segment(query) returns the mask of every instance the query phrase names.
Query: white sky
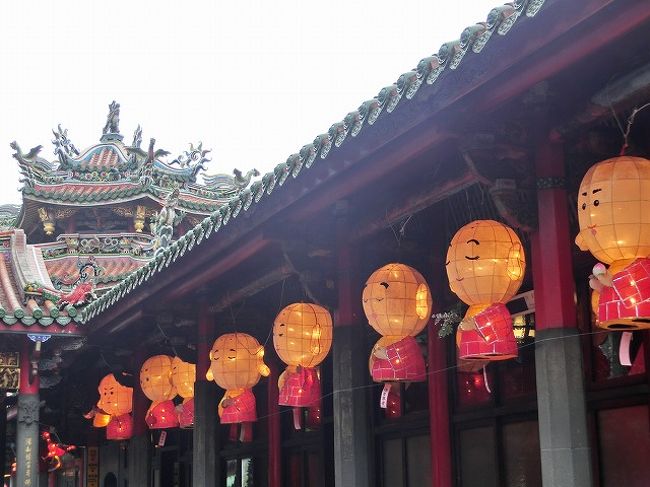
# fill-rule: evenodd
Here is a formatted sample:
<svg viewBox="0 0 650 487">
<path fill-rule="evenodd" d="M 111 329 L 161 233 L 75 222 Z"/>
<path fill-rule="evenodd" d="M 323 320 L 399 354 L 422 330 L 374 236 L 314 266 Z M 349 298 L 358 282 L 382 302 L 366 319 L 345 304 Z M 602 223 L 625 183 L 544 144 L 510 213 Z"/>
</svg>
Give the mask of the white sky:
<svg viewBox="0 0 650 487">
<path fill-rule="evenodd" d="M 458 38 L 464 27 L 483 19 L 500 0 L 411 0 L 404 2 L 378 0 L 330 0 L 322 3 L 309 0 L 166 1 L 75 1 L 4 1 L 0 5 L 0 203 L 20 202 L 18 172 L 9 143 L 16 139 L 24 151 L 39 144 L 44 146 L 41 156 L 54 160 L 51 130 L 60 122 L 80 151 L 98 141 L 112 99 L 121 104 L 120 128 L 128 144 L 138 122 L 143 126 L 143 147 L 152 136 L 158 145 L 176 155 L 191 142 L 200 141 L 213 150 L 209 173 L 253 168 L 265 173 L 370 98 L 425 56 L 435 53 L 443 42 Z"/>
</svg>

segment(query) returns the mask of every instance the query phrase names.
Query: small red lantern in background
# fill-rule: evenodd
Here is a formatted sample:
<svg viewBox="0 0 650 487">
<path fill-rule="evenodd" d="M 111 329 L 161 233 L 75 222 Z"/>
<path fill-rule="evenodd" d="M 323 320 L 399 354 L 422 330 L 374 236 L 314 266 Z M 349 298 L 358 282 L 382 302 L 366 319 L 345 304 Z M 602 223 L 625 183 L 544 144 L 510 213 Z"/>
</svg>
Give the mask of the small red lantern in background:
<svg viewBox="0 0 650 487">
<path fill-rule="evenodd" d="M 109 440 L 127 440 L 131 438 L 133 433 L 133 420 L 131 414 L 124 414 L 124 415 L 112 417 L 106 428 L 106 438 Z"/>
<path fill-rule="evenodd" d="M 61 457 L 67 453 L 73 451 L 76 447 L 72 445 L 64 445 L 57 442 L 53 441 L 50 432 L 44 431 L 41 435 L 46 444 L 46 451 L 43 459 L 47 462 L 49 472 L 55 471 L 61 467 Z"/>
</svg>

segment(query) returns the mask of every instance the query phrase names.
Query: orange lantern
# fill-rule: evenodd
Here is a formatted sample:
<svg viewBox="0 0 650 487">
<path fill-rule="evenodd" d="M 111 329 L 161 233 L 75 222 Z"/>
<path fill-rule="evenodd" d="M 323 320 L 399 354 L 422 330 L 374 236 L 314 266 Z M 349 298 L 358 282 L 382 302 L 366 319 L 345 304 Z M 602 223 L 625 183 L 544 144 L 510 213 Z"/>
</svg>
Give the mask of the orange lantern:
<svg viewBox="0 0 650 487">
<path fill-rule="evenodd" d="M 118 383 L 113 374 L 107 374 L 100 382 L 98 389 L 100 398 L 96 406 L 106 414 L 99 413 L 95 415 L 94 426 L 96 421 L 100 424 L 106 422 L 105 426 L 109 422 L 102 416 L 108 416 L 110 421 L 110 416 L 118 416 L 132 412 L 132 403 L 133 389 L 122 385 Z M 96 420 L 99 416 L 100 420 Z"/>
<path fill-rule="evenodd" d="M 175 412 L 175 407 L 172 400 L 176 395 L 176 389 L 172 382 L 172 358 L 166 355 L 156 355 L 146 360 L 143 365 L 140 372 L 140 384 L 143 392 L 152 402 L 146 417 L 146 421 L 150 429 L 160 429 L 174 427 L 178 426 L 178 420 Z"/>
<path fill-rule="evenodd" d="M 196 374 L 196 365 L 185 362 L 178 357 L 172 358 L 172 382 L 178 393 L 183 399 L 183 403 L 177 407 L 180 427 L 185 428 L 192 427 L 194 422 L 194 386 Z"/>
<path fill-rule="evenodd" d="M 106 427 L 109 423 L 111 419 L 111 415 L 100 413 L 102 412 L 95 411 L 93 415 L 93 427 L 101 428 Z"/>
<path fill-rule="evenodd" d="M 259 381 L 261 376 L 267 377 L 271 370 L 263 363 L 264 349 L 254 337 L 244 333 L 231 333 L 220 336 L 214 343 L 210 355 L 211 364 L 207 376 L 208 380 L 213 380 L 226 391 L 219 404 L 219 416 L 223 424 L 249 423 L 257 420 L 255 397 L 251 390 Z"/>
<path fill-rule="evenodd" d="M 333 335 L 333 327 L 331 315 L 324 307 L 309 303 L 294 303 L 285 307 L 277 316 L 274 321 L 273 332 L 273 340 L 275 349 L 282 361 L 288 365 L 287 369 L 281 374 L 278 380 L 279 394 L 279 404 L 294 407 L 294 425 L 297 430 L 301 428 L 301 407 L 319 408 L 321 392 L 318 365 L 325 359 L 331 347 Z"/>
<path fill-rule="evenodd" d="M 580 231 L 575 241 L 582 251 L 590 251 L 595 258 L 610 266 L 607 270 L 600 264 L 595 266 L 590 285 L 600 293 L 598 309 L 598 326 L 614 330 L 646 329 L 650 327 L 650 231 L 650 201 L 647 197 L 650 186 L 650 160 L 638 157 L 620 156 L 597 163 L 588 170 L 580 185 L 577 204 Z"/>
<path fill-rule="evenodd" d="M 399 263 L 390 263 L 377 270 L 368 278 L 362 294 L 362 301 L 364 312 L 370 324 L 383 337 L 374 345 L 369 361 L 369 369 L 373 379 L 378 382 L 408 381 L 417 382 L 426 380 L 426 366 L 419 346 L 414 337 L 424 329 L 430 319 L 432 311 L 432 300 L 430 290 L 423 276 L 416 270 L 407 265 Z M 382 400 L 381 407 L 387 407 L 386 402 Z"/>
<path fill-rule="evenodd" d="M 524 277 L 526 262 L 522 244 L 515 232 L 507 226 L 499 222 L 491 220 L 479 220 L 468 223 L 456 232 L 448 249 L 446 267 L 451 290 L 464 302 L 470 306 L 465 317 L 460 325 L 462 331 L 459 335 L 459 358 L 466 360 L 504 360 L 518 356 L 511 315 L 504 304 L 518 292 Z"/>
</svg>

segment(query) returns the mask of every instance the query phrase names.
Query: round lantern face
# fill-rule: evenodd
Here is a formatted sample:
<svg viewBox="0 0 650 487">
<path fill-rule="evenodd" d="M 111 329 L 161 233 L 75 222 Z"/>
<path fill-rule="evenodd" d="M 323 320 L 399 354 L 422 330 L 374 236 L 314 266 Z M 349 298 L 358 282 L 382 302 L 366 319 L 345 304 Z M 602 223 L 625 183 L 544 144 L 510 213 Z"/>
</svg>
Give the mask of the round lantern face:
<svg viewBox="0 0 650 487">
<path fill-rule="evenodd" d="M 173 399 L 176 395 L 176 389 L 172 382 L 172 358 L 166 355 L 156 355 L 146 360 L 143 365 L 140 372 L 140 384 L 143 392 L 151 401 L 158 402 Z"/>
<path fill-rule="evenodd" d="M 294 303 L 284 308 L 276 317 L 273 328 L 273 340 L 275 349 L 282 361 L 291 366 L 315 367 L 323 361 L 329 352 L 331 346 L 333 334 L 333 328 L 331 315 L 324 307 L 309 303 Z"/>
<path fill-rule="evenodd" d="M 650 160 L 638 157 L 620 156 L 597 163 L 588 170 L 580 185 L 577 203 L 580 230 L 575 243 L 583 250 L 588 250 L 600 261 L 607 264 L 620 260 L 632 259 L 650 256 L 650 197 Z"/>
<path fill-rule="evenodd" d="M 415 336 L 425 327 L 432 313 L 432 302 L 430 290 L 422 275 L 416 270 L 404 264 L 394 263 L 384 266 L 376 271 L 368 278 L 362 294 L 363 309 L 370 325 L 378 332 L 384 336 Z"/>
<path fill-rule="evenodd" d="M 130 413 L 132 409 L 132 399 L 133 389 L 129 387 L 125 387 L 118 383 L 113 374 L 109 374 L 103 378 L 100 382 L 98 389 L 100 398 L 96 406 L 110 416 L 119 416 L 125 414 Z"/>
<path fill-rule="evenodd" d="M 525 257 L 521 241 L 513 230 L 500 222 L 489 220 L 476 220 L 462 227 L 454 236 L 448 249 L 446 267 L 451 290 L 466 304 L 473 305 L 506 302 L 516 294 L 523 280 L 525 271 Z"/>
<path fill-rule="evenodd" d="M 263 361 L 264 349 L 254 337 L 243 333 L 233 333 L 220 336 L 214 343 L 210 355 L 211 364 L 210 371 L 216 383 L 225 390 L 248 389 L 257 384 L 261 376 L 268 376 L 270 371 Z"/>
<path fill-rule="evenodd" d="M 185 362 L 178 357 L 174 357 L 172 360 L 172 383 L 179 395 L 185 399 L 190 398 L 194 396 L 194 385 L 196 374 L 196 366 L 193 364 Z"/>
</svg>

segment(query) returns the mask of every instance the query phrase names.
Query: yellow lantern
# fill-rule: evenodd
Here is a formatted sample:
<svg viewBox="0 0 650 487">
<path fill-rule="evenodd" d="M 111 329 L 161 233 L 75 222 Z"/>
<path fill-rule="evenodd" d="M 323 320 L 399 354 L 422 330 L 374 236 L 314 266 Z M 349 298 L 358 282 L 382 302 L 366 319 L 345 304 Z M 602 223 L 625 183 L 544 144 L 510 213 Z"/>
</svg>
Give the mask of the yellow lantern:
<svg viewBox="0 0 650 487">
<path fill-rule="evenodd" d="M 118 416 L 125 414 L 130 413 L 132 409 L 132 401 L 133 389 L 122 385 L 118 383 L 113 374 L 107 374 L 100 382 L 98 389 L 100 397 L 96 406 L 109 416 Z M 105 417 L 98 422 L 109 424 Z M 95 418 L 105 415 L 97 414 Z"/>
<path fill-rule="evenodd" d="M 196 374 L 196 365 L 194 364 L 185 362 L 177 356 L 172 359 L 172 384 L 176 389 L 178 394 L 185 400 L 194 397 L 194 386 Z"/>
<path fill-rule="evenodd" d="M 515 232 L 507 226 L 499 222 L 491 220 L 479 220 L 468 223 L 456 232 L 448 249 L 446 267 L 451 290 L 464 302 L 469 305 L 483 305 L 495 303 L 505 303 L 516 294 L 523 280 L 525 271 L 525 258 L 522 244 Z"/>
<path fill-rule="evenodd" d="M 227 390 L 250 389 L 258 383 L 261 376 L 268 376 L 271 370 L 263 363 L 264 349 L 254 337 L 244 333 L 231 333 L 220 336 L 214 343 L 210 352 L 211 365 L 208 374 L 208 380 L 213 380 L 222 388 Z"/>
<path fill-rule="evenodd" d="M 299 366 L 309 368 L 315 367 L 321 363 L 327 355 L 331 347 L 333 334 L 332 319 L 329 312 L 324 307 L 309 303 L 294 303 L 284 308 L 277 316 L 274 322 L 273 333 L 274 346 L 281 360 L 290 366 Z"/>
<path fill-rule="evenodd" d="M 575 242 L 582 250 L 591 252 L 594 257 L 610 267 L 606 269 L 602 264 L 595 265 L 589 285 L 598 293 L 597 326 L 614 330 L 645 329 L 650 327 L 650 226 L 650 200 L 647 196 L 650 189 L 650 160 L 638 157 L 620 156 L 597 163 L 588 170 L 580 185 L 577 204 L 580 229 Z"/>
<path fill-rule="evenodd" d="M 146 360 L 143 365 L 140 372 L 140 383 L 142 390 L 147 397 L 155 403 L 173 399 L 178 394 L 172 382 L 172 357 L 165 355 L 156 355 Z"/>
<path fill-rule="evenodd" d="M 647 195 L 650 194 L 650 160 L 638 157 L 620 156 L 597 163 L 588 170 L 580 185 L 577 204 L 580 230 L 575 242 L 581 249 L 590 251 L 595 258 L 607 265 L 619 261 L 631 261 L 637 258 L 644 258 L 650 255 L 650 200 Z"/>
<path fill-rule="evenodd" d="M 368 278 L 362 294 L 363 308 L 370 325 L 379 333 L 384 336 L 394 336 L 398 337 L 415 336 L 424 329 L 432 313 L 432 302 L 430 290 L 423 276 L 416 270 L 404 264 L 396 263 L 390 263 L 377 270 Z"/>
</svg>

